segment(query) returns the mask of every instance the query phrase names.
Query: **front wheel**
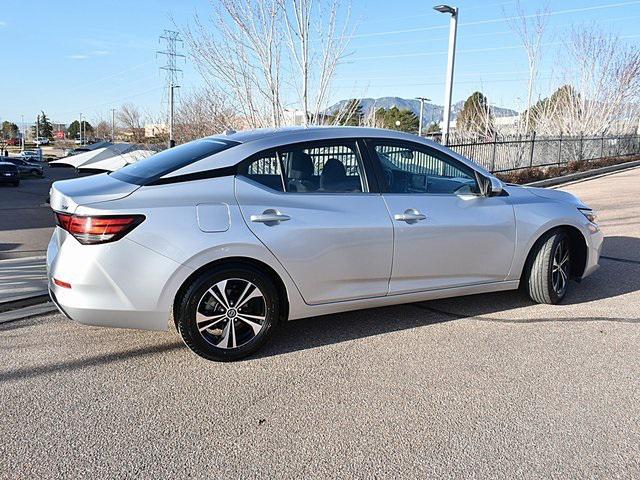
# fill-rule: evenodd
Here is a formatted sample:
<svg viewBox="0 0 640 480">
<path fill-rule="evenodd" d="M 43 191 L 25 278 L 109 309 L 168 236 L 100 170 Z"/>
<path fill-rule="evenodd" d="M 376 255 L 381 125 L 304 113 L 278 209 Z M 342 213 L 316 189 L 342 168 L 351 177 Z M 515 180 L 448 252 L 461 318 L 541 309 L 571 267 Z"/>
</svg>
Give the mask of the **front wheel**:
<svg viewBox="0 0 640 480">
<path fill-rule="evenodd" d="M 176 326 L 185 344 L 196 354 L 209 360 L 224 361 L 236 360 L 251 354 L 265 343 L 276 326 L 279 314 L 279 300 L 277 291 L 270 277 L 259 270 L 245 265 L 229 265 L 204 273 L 195 279 L 178 302 L 176 310 Z"/>
<path fill-rule="evenodd" d="M 555 304 L 561 301 L 566 294 L 570 276 L 570 265 L 571 261 L 570 240 L 567 234 L 561 230 L 556 230 L 549 233 L 538 242 L 536 249 L 533 253 L 533 258 L 527 272 L 526 290 L 531 299 L 538 303 Z"/>
</svg>

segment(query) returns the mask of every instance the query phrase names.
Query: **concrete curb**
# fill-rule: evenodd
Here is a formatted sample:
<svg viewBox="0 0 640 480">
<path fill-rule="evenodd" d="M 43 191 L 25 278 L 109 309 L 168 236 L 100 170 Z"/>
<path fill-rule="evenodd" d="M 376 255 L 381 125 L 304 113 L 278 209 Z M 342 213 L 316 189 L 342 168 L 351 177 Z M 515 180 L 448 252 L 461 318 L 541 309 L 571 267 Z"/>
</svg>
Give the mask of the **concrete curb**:
<svg viewBox="0 0 640 480">
<path fill-rule="evenodd" d="M 0 324 L 1 324 L 24 319 L 35 316 L 53 312 L 58 310 L 52 302 L 46 302 L 48 303 L 43 303 L 0 313 Z"/>
<path fill-rule="evenodd" d="M 634 161 L 609 166 L 562 176 L 524 184 L 524 186 L 537 187 L 548 187 L 560 185 L 599 176 L 605 174 L 624 170 L 640 166 L 640 160 Z"/>
</svg>

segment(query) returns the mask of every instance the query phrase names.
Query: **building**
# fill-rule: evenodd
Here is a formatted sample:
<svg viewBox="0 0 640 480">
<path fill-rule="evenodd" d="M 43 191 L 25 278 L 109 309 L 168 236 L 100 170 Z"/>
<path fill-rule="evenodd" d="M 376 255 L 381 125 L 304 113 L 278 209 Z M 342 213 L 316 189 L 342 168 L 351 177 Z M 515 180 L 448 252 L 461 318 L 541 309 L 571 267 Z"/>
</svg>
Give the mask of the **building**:
<svg viewBox="0 0 640 480">
<path fill-rule="evenodd" d="M 153 138 L 161 136 L 168 136 L 168 128 L 167 124 L 146 124 L 144 127 L 144 134 L 145 138 Z"/>
</svg>

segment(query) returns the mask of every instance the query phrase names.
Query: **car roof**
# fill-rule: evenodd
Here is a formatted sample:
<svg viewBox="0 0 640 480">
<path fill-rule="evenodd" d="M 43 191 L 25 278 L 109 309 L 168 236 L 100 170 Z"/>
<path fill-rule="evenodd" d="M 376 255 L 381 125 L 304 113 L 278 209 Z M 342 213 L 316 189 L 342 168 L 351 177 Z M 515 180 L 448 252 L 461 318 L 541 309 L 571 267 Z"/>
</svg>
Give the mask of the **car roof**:
<svg viewBox="0 0 640 480">
<path fill-rule="evenodd" d="M 235 141 L 241 143 L 246 143 L 266 139 L 271 139 L 275 141 L 286 138 L 290 142 L 292 138 L 299 137 L 301 141 L 313 140 L 315 136 L 320 139 L 332 138 L 361 137 L 376 137 L 381 136 L 398 135 L 403 138 L 415 138 L 415 135 L 413 135 L 393 130 L 363 127 L 335 126 L 286 126 L 286 127 L 254 129 L 236 132 L 232 130 L 220 135 L 214 135 L 209 138 L 216 139 L 223 139 Z"/>
</svg>

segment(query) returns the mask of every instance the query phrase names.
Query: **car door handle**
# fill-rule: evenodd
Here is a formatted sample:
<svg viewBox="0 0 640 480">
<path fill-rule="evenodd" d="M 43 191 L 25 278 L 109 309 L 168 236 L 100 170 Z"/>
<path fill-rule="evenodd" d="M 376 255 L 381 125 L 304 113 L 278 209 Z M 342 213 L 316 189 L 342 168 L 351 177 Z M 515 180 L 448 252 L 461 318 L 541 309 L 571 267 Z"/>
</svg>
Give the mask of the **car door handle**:
<svg viewBox="0 0 640 480">
<path fill-rule="evenodd" d="M 250 217 L 251 222 L 270 224 L 276 224 L 283 221 L 288 221 L 291 217 L 287 215 L 282 214 L 278 211 L 271 209 L 267 209 L 262 214 L 252 215 Z"/>
<path fill-rule="evenodd" d="M 427 219 L 426 215 L 425 215 L 414 209 L 407 209 L 404 213 L 400 214 L 395 214 L 393 218 L 397 221 L 403 221 L 409 223 L 413 223 Z"/>
</svg>

